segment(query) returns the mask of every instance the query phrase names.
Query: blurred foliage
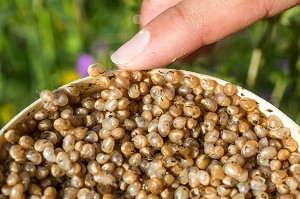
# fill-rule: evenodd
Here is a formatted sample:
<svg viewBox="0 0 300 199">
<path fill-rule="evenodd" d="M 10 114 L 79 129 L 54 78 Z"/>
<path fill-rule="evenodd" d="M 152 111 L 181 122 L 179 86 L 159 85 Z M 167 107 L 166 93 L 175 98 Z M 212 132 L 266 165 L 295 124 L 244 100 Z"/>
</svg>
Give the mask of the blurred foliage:
<svg viewBox="0 0 300 199">
<path fill-rule="evenodd" d="M 56 0 L 34 0 L 30 1 L 16 0 L 0 0 L 0 7 L 0 127 L 22 109 L 38 98 L 38 92 L 43 89 L 54 89 L 80 77 L 76 70 L 76 62 L 82 53 L 87 53 L 94 57 L 96 61 L 102 63 L 111 68 L 112 64 L 109 58 L 113 51 L 126 41 L 138 31 L 139 25 L 135 23 L 140 8 L 141 0 L 130 1 L 124 0 L 66 0 L 62 1 Z M 300 55 L 300 10 L 298 6 L 278 16 L 259 22 L 247 29 L 219 42 L 211 53 L 190 64 L 182 63 L 175 63 L 171 67 L 189 70 L 213 75 L 235 83 L 250 90 L 274 104 L 298 123 L 300 123 L 300 115 L 299 111 L 300 103 Z"/>
</svg>

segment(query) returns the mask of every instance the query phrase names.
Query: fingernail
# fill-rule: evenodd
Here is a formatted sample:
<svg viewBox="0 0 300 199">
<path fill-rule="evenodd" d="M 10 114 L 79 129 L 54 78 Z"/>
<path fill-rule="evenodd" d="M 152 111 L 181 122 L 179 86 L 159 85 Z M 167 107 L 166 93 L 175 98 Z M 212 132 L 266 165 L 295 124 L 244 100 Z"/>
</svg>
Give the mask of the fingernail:
<svg viewBox="0 0 300 199">
<path fill-rule="evenodd" d="M 146 30 L 142 29 L 144 30 L 139 31 L 132 39 L 127 42 L 122 46 L 115 52 L 111 55 L 111 59 L 116 65 L 120 65 L 125 64 L 129 62 L 134 60 L 136 57 L 142 53 L 148 43 L 150 39 L 150 33 Z"/>
</svg>

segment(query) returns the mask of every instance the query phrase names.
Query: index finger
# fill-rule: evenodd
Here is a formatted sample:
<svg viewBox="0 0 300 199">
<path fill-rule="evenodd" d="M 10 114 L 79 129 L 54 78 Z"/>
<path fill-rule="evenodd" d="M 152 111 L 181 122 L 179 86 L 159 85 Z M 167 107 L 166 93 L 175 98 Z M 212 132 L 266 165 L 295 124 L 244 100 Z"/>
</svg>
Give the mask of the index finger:
<svg viewBox="0 0 300 199">
<path fill-rule="evenodd" d="M 141 27 L 143 27 L 153 19 L 160 14 L 166 10 L 182 1 L 183 0 L 143 0 L 141 10 L 140 23 Z"/>
</svg>

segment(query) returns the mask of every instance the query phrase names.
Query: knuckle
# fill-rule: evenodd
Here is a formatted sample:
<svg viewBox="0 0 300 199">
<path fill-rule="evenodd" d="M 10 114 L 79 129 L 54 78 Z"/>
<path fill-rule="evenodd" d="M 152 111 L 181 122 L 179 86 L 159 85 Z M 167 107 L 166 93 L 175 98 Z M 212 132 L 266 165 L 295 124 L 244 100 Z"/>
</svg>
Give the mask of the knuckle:
<svg viewBox="0 0 300 199">
<path fill-rule="evenodd" d="M 272 11 L 274 7 L 275 3 L 275 0 L 269 0 L 267 1 L 262 1 L 261 4 L 262 8 L 263 18 L 267 18 L 272 16 Z"/>
<path fill-rule="evenodd" d="M 174 22 L 177 26 L 177 28 L 179 28 L 186 32 L 187 30 L 193 34 L 193 39 L 202 45 L 206 45 L 206 42 L 203 36 L 204 36 L 207 31 L 206 23 L 205 22 L 201 12 L 196 11 L 190 8 L 188 8 L 183 5 L 179 3 L 173 7 L 171 15 L 173 16 L 172 18 L 172 22 Z"/>
<path fill-rule="evenodd" d="M 189 24 L 191 20 L 190 18 L 191 18 L 189 13 L 185 7 L 179 4 L 176 5 L 171 8 L 173 9 L 170 9 L 170 16 L 172 16 L 172 21 L 180 26 L 187 25 Z"/>
</svg>

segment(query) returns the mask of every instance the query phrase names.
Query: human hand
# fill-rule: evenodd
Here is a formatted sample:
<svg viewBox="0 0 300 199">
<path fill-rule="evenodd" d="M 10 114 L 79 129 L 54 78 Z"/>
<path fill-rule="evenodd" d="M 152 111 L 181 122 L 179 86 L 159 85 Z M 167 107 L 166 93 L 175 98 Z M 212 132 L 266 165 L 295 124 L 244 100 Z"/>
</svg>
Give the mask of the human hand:
<svg viewBox="0 0 300 199">
<path fill-rule="evenodd" d="M 220 0 L 219 1 L 213 0 L 144 0 L 142 5 L 141 14 L 141 25 L 142 29 L 130 40 L 118 49 L 111 57 L 113 63 L 121 69 L 128 70 L 148 69 L 166 66 L 178 59 L 193 52 L 203 46 L 209 45 L 234 33 L 241 30 L 262 19 L 271 17 L 299 4 L 300 0 L 288 0 L 284 1 L 268 0 L 232 0 L 228 1 Z"/>
</svg>

